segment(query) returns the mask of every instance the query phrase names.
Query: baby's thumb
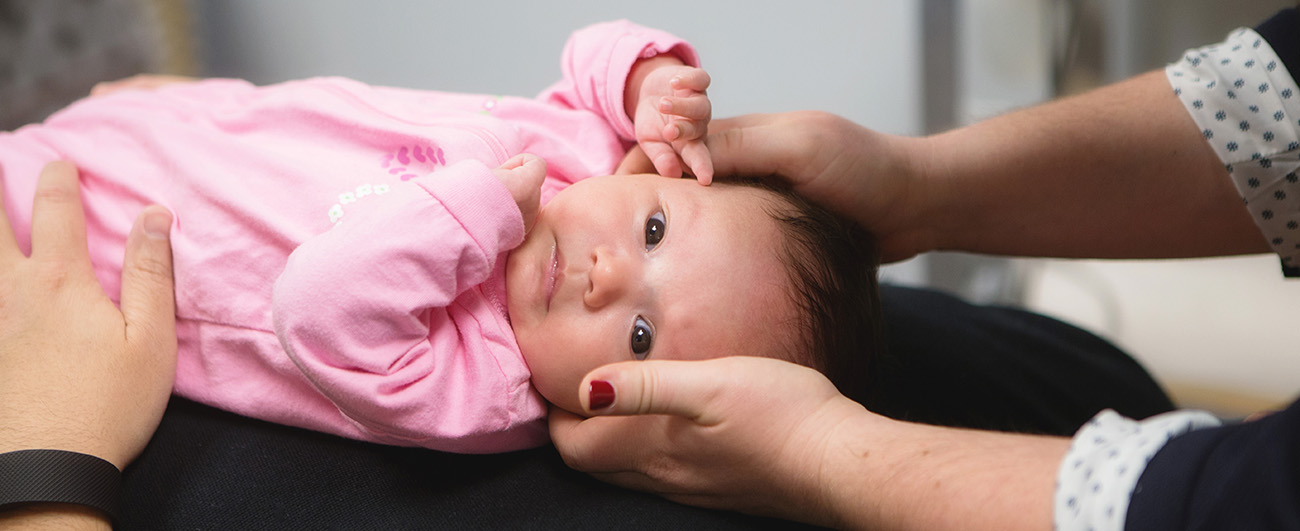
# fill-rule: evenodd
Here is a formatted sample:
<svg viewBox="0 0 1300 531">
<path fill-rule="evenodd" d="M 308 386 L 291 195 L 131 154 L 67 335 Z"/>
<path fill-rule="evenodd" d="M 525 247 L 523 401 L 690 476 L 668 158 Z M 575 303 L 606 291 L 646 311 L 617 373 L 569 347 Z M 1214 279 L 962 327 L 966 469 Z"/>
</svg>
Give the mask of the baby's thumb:
<svg viewBox="0 0 1300 531">
<path fill-rule="evenodd" d="M 545 160 L 538 156 L 530 153 L 521 153 L 509 159 L 498 168 L 511 171 L 521 170 L 525 175 L 536 176 L 545 176 L 546 164 Z"/>
</svg>

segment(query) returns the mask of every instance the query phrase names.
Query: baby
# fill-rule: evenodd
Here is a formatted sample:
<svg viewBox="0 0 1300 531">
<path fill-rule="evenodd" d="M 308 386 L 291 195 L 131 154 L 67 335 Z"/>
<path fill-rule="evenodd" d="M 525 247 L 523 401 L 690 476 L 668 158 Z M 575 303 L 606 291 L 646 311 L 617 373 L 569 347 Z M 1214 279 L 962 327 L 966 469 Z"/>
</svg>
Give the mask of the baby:
<svg viewBox="0 0 1300 531">
<path fill-rule="evenodd" d="M 610 176 L 630 145 L 639 143 L 663 175 L 680 175 L 683 162 L 704 183 L 712 172 L 702 141 L 710 112 L 696 52 L 677 37 L 621 21 L 576 31 L 564 50 L 564 79 L 534 100 L 373 87 L 345 79 L 313 79 L 258 88 L 235 79 L 173 84 L 149 90 L 118 90 L 81 101 L 38 124 L 0 135 L 0 168 L 6 208 L 18 234 L 29 234 L 35 176 L 49 160 L 68 159 L 80 167 L 91 257 L 101 284 L 116 299 L 124 241 L 138 210 L 154 202 L 172 209 L 179 355 L 175 393 L 236 413 L 368 441 L 470 453 L 511 451 L 545 443 L 547 402 L 578 413 L 577 386 L 587 371 L 607 362 L 641 359 L 683 359 L 737 355 L 775 356 L 858 378 L 875 334 L 875 256 L 857 229 L 781 190 L 755 181 L 710 186 L 652 175 Z"/>
</svg>

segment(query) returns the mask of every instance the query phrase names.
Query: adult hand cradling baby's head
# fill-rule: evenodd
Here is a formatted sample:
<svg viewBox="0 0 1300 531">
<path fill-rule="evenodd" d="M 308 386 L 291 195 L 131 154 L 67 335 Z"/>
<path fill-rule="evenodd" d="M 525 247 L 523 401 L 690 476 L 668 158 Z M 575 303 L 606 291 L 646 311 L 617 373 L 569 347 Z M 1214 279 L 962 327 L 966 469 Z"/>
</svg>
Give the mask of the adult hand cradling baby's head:
<svg viewBox="0 0 1300 531">
<path fill-rule="evenodd" d="M 815 370 L 781 360 L 756 357 L 730 357 L 699 361 L 652 361 L 613 363 L 591 371 L 577 390 L 581 403 L 593 417 L 586 419 L 552 407 L 549 432 L 567 465 L 617 485 L 656 493 L 678 502 L 708 507 L 726 507 L 752 513 L 800 519 L 824 502 L 816 498 L 817 486 L 788 479 L 816 480 L 803 471 L 814 470 L 834 430 L 848 417 L 872 414 L 839 393 L 831 382 Z"/>
</svg>

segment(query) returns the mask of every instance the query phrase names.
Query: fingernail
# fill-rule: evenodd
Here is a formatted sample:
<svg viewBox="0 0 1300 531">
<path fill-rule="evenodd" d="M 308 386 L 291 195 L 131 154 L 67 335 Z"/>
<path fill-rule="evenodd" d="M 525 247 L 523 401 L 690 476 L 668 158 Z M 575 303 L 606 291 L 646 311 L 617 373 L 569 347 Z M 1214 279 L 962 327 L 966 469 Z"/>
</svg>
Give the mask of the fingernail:
<svg viewBox="0 0 1300 531">
<path fill-rule="evenodd" d="M 146 235 L 155 239 L 167 239 L 169 235 L 172 221 L 172 216 L 170 212 L 166 211 L 160 212 L 152 212 L 146 215 L 143 221 L 143 224 Z"/>
<path fill-rule="evenodd" d="M 660 112 L 669 113 L 672 111 L 673 106 L 671 100 L 665 97 L 660 100 L 659 104 L 659 108 Z"/>
<path fill-rule="evenodd" d="M 612 405 L 615 399 L 615 392 L 613 387 L 609 382 L 605 381 L 596 380 L 590 382 L 589 395 L 589 410 L 596 411 L 604 409 Z"/>
</svg>

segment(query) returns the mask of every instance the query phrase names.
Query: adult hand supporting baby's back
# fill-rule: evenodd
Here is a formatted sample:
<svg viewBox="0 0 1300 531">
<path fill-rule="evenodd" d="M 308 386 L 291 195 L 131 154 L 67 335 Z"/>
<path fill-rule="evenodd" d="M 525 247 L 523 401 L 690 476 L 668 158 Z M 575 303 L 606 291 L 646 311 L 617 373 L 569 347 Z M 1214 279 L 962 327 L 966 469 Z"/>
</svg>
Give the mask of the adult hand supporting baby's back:
<svg viewBox="0 0 1300 531">
<path fill-rule="evenodd" d="M 33 450 L 55 450 L 99 457 L 121 470 L 143 450 L 159 424 L 170 395 L 177 359 L 170 232 L 173 216 L 163 206 L 149 206 L 140 213 L 127 239 L 121 279 L 120 305 L 115 305 L 96 279 L 87 247 L 87 232 L 76 167 L 64 162 L 49 163 L 39 178 L 33 203 L 29 257 L 20 247 L 7 213 L 0 207 L 0 454 Z M 90 507 L 68 503 L 32 503 L 0 511 L 0 528 L 109 528 L 108 516 Z M 21 492 L 24 500 L 41 500 L 80 491 L 78 481 L 87 483 L 86 493 L 103 494 L 111 483 L 88 481 L 84 468 L 68 469 L 47 457 L 23 470 L 40 470 L 38 488 Z"/>
<path fill-rule="evenodd" d="M 568 466 L 617 485 L 655 493 L 680 503 L 713 508 L 721 508 L 835 526 L 839 523 L 828 496 L 834 484 L 821 471 L 834 457 L 838 429 L 854 420 L 871 422 L 876 416 L 840 394 L 829 380 L 814 370 L 780 360 L 754 357 L 733 357 L 699 361 L 649 361 L 612 364 L 591 371 L 582 384 L 581 401 L 596 416 L 584 419 L 553 407 L 550 419 L 550 434 Z"/>
<path fill-rule="evenodd" d="M 58 161 L 47 166 L 40 176 L 33 207 L 30 256 L 25 256 L 17 244 L 6 213 L 0 208 L 0 327 L 0 427 L 0 452 L 33 448 L 73 451 L 99 456 L 122 469 L 142 451 L 160 421 L 171 390 L 176 364 L 176 342 L 170 235 L 171 213 L 161 206 L 148 206 L 139 216 L 128 238 L 122 275 L 120 308 L 109 299 L 94 275 L 86 242 L 87 232 L 76 167 Z"/>
</svg>

